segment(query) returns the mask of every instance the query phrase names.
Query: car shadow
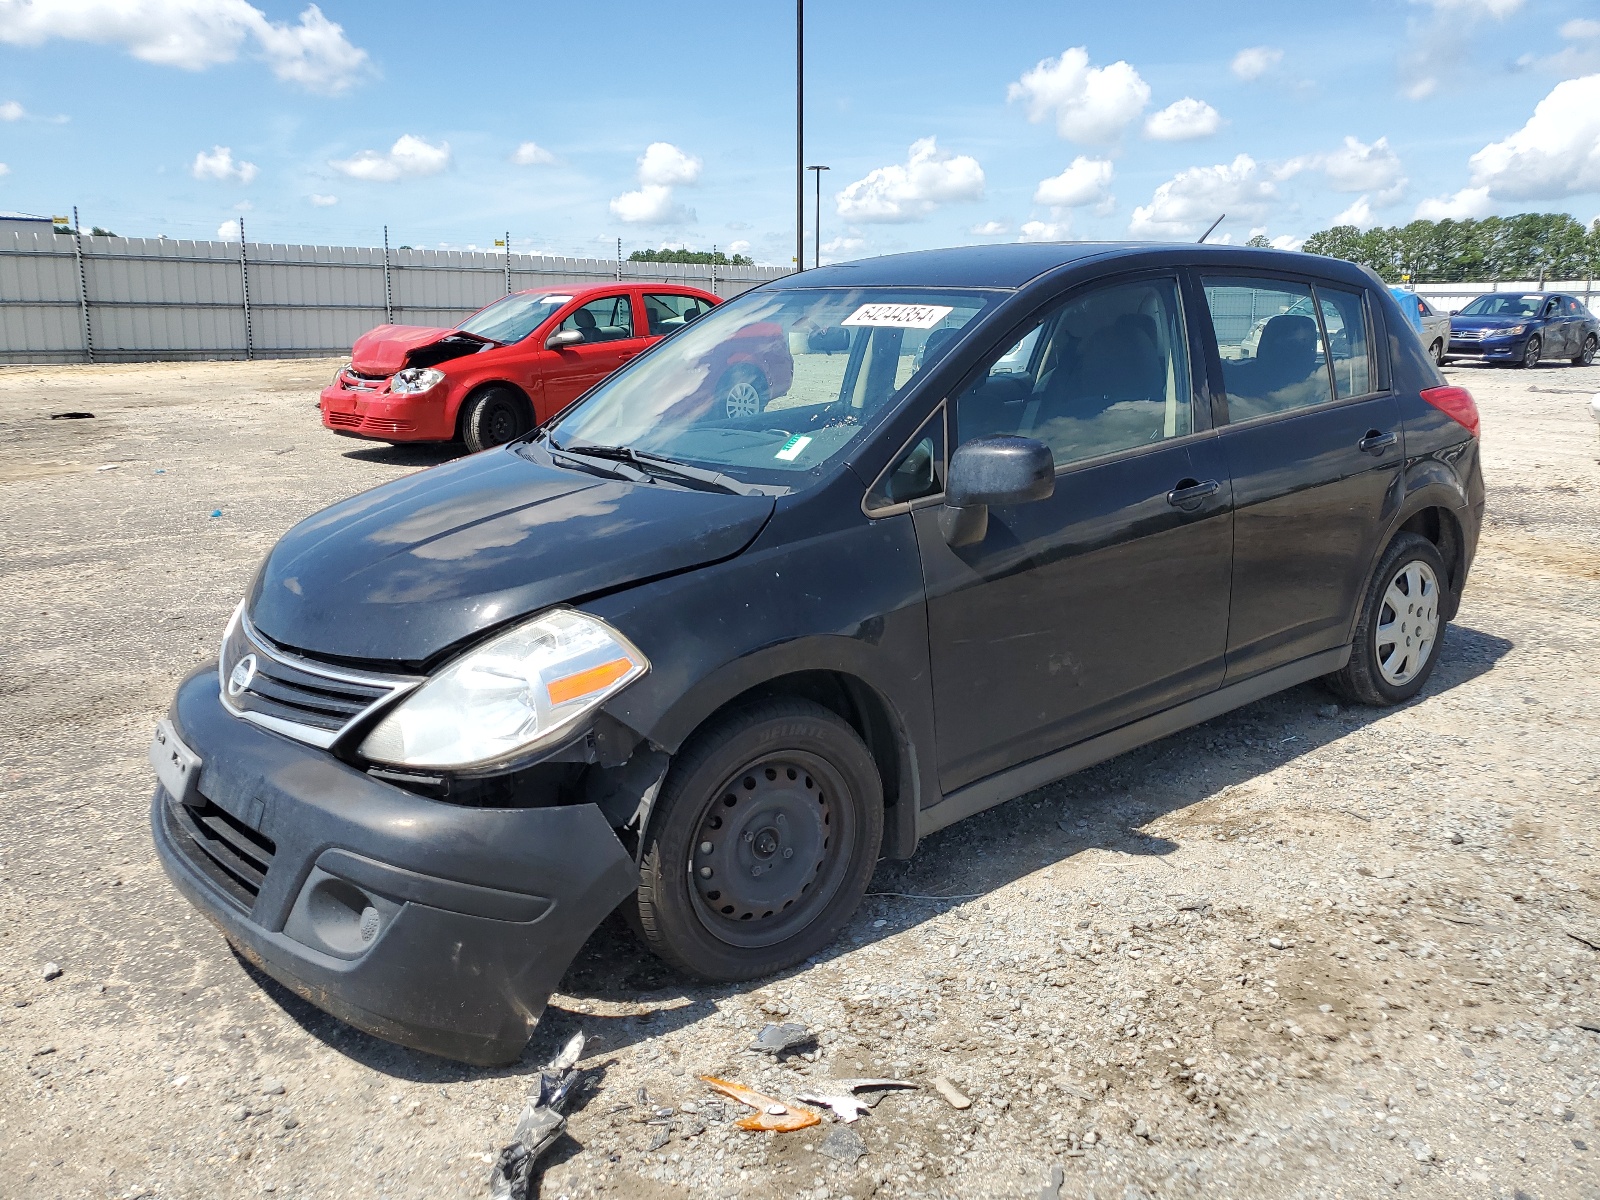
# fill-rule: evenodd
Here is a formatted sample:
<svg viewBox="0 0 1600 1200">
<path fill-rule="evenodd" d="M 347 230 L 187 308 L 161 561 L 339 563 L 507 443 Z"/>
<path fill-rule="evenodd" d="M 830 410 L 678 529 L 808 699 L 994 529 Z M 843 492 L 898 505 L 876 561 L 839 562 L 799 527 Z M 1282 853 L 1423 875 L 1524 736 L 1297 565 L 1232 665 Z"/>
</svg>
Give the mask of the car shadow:
<svg viewBox="0 0 1600 1200">
<path fill-rule="evenodd" d="M 1395 710 L 1339 705 L 1320 683 L 1308 683 L 1260 700 L 1048 785 L 924 838 L 912 860 L 880 861 L 860 907 L 832 945 L 794 969 L 747 985 L 713 985 L 690 979 L 644 951 L 617 910 L 601 923 L 577 955 L 518 1062 L 501 1068 L 473 1067 L 402 1048 L 360 1032 L 316 1008 L 240 958 L 241 964 L 298 1025 L 329 1047 L 378 1072 L 411 1081 L 441 1084 L 493 1077 L 530 1075 L 581 1028 L 590 1052 L 610 1053 L 691 1026 L 716 1013 L 727 998 L 776 984 L 811 967 L 904 933 L 956 907 L 975 904 L 974 918 L 983 920 L 987 894 L 1092 849 L 1127 855 L 1166 857 L 1180 844 L 1142 831 L 1154 819 L 1196 805 L 1389 718 Z M 1434 675 L 1416 704 L 1482 676 L 1514 647 L 1506 638 L 1451 624 Z M 625 1010 L 613 1013 L 580 1011 L 580 1006 Z"/>
<path fill-rule="evenodd" d="M 468 451 L 461 443 L 400 443 L 366 445 L 343 452 L 342 456 L 350 460 L 402 467 L 426 467 L 441 464 L 466 455 Z"/>
</svg>

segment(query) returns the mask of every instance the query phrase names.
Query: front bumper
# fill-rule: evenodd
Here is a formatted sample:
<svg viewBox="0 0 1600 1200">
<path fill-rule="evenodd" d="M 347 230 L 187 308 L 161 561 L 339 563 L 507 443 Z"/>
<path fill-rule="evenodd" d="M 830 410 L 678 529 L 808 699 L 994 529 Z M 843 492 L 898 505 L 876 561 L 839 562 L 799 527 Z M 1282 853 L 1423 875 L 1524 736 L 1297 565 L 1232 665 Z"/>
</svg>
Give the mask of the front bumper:
<svg viewBox="0 0 1600 1200">
<path fill-rule="evenodd" d="M 455 437 L 454 408 L 446 399 L 447 382 L 427 394 L 398 396 L 382 391 L 346 388 L 334 382 L 322 391 L 319 403 L 323 425 L 337 433 L 395 442 L 418 441 L 450 441 Z"/>
<path fill-rule="evenodd" d="M 379 1037 L 444 1057 L 485 1065 L 515 1061 L 574 956 L 595 927 L 637 884 L 632 860 L 594 804 L 523 809 L 469 808 L 426 799 L 368 776 L 328 755 L 233 717 L 221 706 L 214 665 L 191 674 L 180 686 L 169 716 L 181 738 L 202 760 L 197 807 L 183 808 L 158 785 L 152 807 L 152 831 L 159 857 L 170 878 L 248 960 L 314 1005 Z"/>
<path fill-rule="evenodd" d="M 1503 341 L 1493 341 L 1477 339 L 1461 340 L 1452 336 L 1446 351 L 1447 356 L 1459 360 L 1482 361 L 1521 361 L 1526 345 L 1526 337 Z"/>
</svg>

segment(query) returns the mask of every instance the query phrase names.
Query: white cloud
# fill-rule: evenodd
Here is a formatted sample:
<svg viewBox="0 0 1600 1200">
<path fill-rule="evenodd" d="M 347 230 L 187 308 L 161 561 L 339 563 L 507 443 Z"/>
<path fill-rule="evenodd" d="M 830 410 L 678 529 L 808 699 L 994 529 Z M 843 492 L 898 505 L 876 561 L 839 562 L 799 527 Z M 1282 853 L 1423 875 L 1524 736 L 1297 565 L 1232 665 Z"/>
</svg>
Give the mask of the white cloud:
<svg viewBox="0 0 1600 1200">
<path fill-rule="evenodd" d="M 1277 179 L 1286 179 L 1307 170 L 1321 170 L 1331 191 L 1350 193 L 1359 192 L 1375 193 L 1379 204 L 1391 204 L 1402 194 L 1408 183 L 1401 162 L 1383 136 L 1368 145 L 1353 136 L 1346 136 L 1340 149 L 1326 153 L 1301 156 L 1288 160 L 1274 172 Z"/>
<path fill-rule="evenodd" d="M 626 192 L 610 201 L 609 206 L 611 213 L 620 220 L 632 224 L 681 224 L 693 219 L 693 215 L 675 200 L 672 188 L 658 184 L 648 184 L 637 190 Z"/>
<path fill-rule="evenodd" d="M 1416 219 L 1433 220 L 1452 220 L 1475 219 L 1487 216 L 1493 211 L 1493 205 L 1487 187 L 1461 189 L 1452 196 L 1425 199 L 1417 207 L 1414 214 Z"/>
<path fill-rule="evenodd" d="M 1564 39 L 1573 41 L 1600 38 L 1600 20 L 1576 18 L 1563 24 L 1559 30 L 1559 35 Z"/>
<path fill-rule="evenodd" d="M 518 146 L 511 156 L 511 161 L 518 165 L 547 165 L 556 162 L 555 156 L 550 152 L 532 141 L 525 141 Z"/>
<path fill-rule="evenodd" d="M 1600 190 L 1600 74 L 1560 82 L 1536 107 L 1528 121 L 1509 137 L 1486 146 L 1469 159 L 1473 184 L 1507 200 L 1550 199 Z"/>
<path fill-rule="evenodd" d="M 235 61 L 248 42 L 279 79 L 319 93 L 336 94 L 356 84 L 370 69 L 368 54 L 347 40 L 341 26 L 328 20 L 315 3 L 301 11 L 298 24 L 270 21 L 262 11 L 243 0 L 0 0 L 0 42 L 33 47 L 53 38 L 123 46 L 134 57 L 153 64 L 196 71 Z"/>
<path fill-rule="evenodd" d="M 1024 223 L 1020 228 L 1018 241 L 1023 242 L 1051 242 L 1065 240 L 1070 232 L 1070 222 L 1043 222 L 1035 220 Z"/>
<path fill-rule="evenodd" d="M 986 178 L 978 161 L 970 156 L 945 154 L 939 150 L 934 137 L 920 139 L 911 145 L 907 163 L 878 168 L 844 188 L 837 196 L 836 211 L 846 220 L 872 222 L 898 222 L 922 219 L 943 203 L 982 200 Z"/>
<path fill-rule="evenodd" d="M 745 254 L 749 252 L 751 248 L 751 243 L 747 240 L 740 239 L 734 241 L 727 246 L 727 251 L 730 255 L 737 254 Z"/>
<path fill-rule="evenodd" d="M 1295 251 L 1300 249 L 1304 242 L 1305 238 L 1298 238 L 1291 235 L 1278 235 L 1270 239 L 1271 248 L 1280 250 Z"/>
<path fill-rule="evenodd" d="M 241 236 L 240 222 L 236 219 L 230 219 L 219 225 L 216 235 L 217 240 L 228 241 L 239 241 Z"/>
<path fill-rule="evenodd" d="M 1116 142 L 1127 126 L 1141 114 L 1149 101 L 1150 88 L 1131 65 L 1122 60 L 1103 67 L 1091 67 L 1085 46 L 1066 49 L 1059 58 L 1043 60 L 1008 87 L 1008 100 L 1025 100 L 1030 121 L 1038 123 L 1053 115 L 1060 137 L 1087 143 Z"/>
<path fill-rule="evenodd" d="M 22 105 L 15 101 L 7 101 L 0 104 L 0 120 L 11 122 L 21 120 L 26 114 Z"/>
<path fill-rule="evenodd" d="M 1240 79 L 1248 82 L 1258 80 L 1278 65 L 1283 57 L 1283 50 L 1267 46 L 1256 46 L 1240 50 L 1231 61 L 1230 68 L 1233 74 Z"/>
<path fill-rule="evenodd" d="M 236 163 L 229 147 L 215 145 L 210 153 L 198 152 L 189 170 L 195 179 L 236 183 L 247 186 L 259 174 L 256 164 L 241 160 Z"/>
<path fill-rule="evenodd" d="M 1277 195 L 1273 182 L 1259 177 L 1255 160 L 1241 153 L 1231 163 L 1185 169 L 1157 188 L 1150 203 L 1134 210 L 1129 230 L 1138 237 L 1180 237 L 1198 233 L 1224 213 L 1235 218 L 1260 218 Z"/>
<path fill-rule="evenodd" d="M 641 184 L 670 187 L 680 185 L 691 185 L 698 182 L 703 164 L 699 158 L 686 153 L 670 143 L 656 142 L 648 146 L 645 153 L 638 161 L 638 179 Z"/>
<path fill-rule="evenodd" d="M 349 159 L 329 161 L 331 167 L 350 178 L 374 182 L 393 182 L 403 178 L 429 176 L 443 171 L 450 164 L 450 150 L 447 142 L 434 145 L 410 133 L 398 138 L 386 155 L 365 149 Z"/>
<path fill-rule="evenodd" d="M 1369 228 L 1377 223 L 1367 195 L 1363 194 L 1333 218 L 1332 225 L 1350 225 L 1364 229 Z"/>
<path fill-rule="evenodd" d="M 338 197 L 333 195 L 313 193 L 308 196 L 309 202 L 316 207 L 330 207 L 338 204 Z"/>
<path fill-rule="evenodd" d="M 1468 78 L 1466 67 L 1472 60 L 1471 41 L 1477 29 L 1485 20 L 1504 21 L 1520 11 L 1526 0 L 1413 0 L 1430 11 L 1429 20 L 1409 23 L 1410 49 L 1401 57 L 1403 93 L 1412 100 L 1421 100 L 1433 95 L 1446 80 Z"/>
<path fill-rule="evenodd" d="M 10 174 L 10 169 L 8 165 L 4 163 L 0 163 L 0 177 Z"/>
<path fill-rule="evenodd" d="M 855 256 L 866 247 L 866 241 L 863 237 L 852 235 L 841 235 L 822 244 L 822 254 L 825 261 L 830 263 Z"/>
<path fill-rule="evenodd" d="M 1008 222 L 997 220 L 989 220 L 973 225 L 968 232 L 977 236 L 993 236 L 1004 235 L 1010 231 L 1010 226 Z"/>
<path fill-rule="evenodd" d="M 1443 16 L 1459 18 L 1474 18 L 1486 16 L 1500 21 L 1515 14 L 1525 5 L 1525 0 L 1417 0 Z"/>
<path fill-rule="evenodd" d="M 1033 196 L 1033 202 L 1057 208 L 1077 207 L 1104 202 L 1107 198 L 1107 188 L 1112 179 L 1114 171 L 1112 161 L 1078 156 L 1061 174 L 1040 181 Z"/>
<path fill-rule="evenodd" d="M 1217 132 L 1221 124 L 1220 114 L 1209 103 L 1190 97 L 1185 97 L 1148 117 L 1144 126 L 1145 135 L 1153 140 L 1169 141 L 1190 140 L 1209 136 Z"/>
</svg>

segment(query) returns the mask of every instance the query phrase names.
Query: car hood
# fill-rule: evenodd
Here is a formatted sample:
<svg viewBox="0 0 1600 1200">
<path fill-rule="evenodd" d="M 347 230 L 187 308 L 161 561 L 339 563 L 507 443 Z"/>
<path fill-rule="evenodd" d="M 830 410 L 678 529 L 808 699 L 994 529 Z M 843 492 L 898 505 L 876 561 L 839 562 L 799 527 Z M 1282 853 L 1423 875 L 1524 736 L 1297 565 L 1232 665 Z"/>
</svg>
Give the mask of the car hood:
<svg viewBox="0 0 1600 1200">
<path fill-rule="evenodd" d="M 284 535 L 261 566 L 246 603 L 253 625 L 271 639 L 307 654 L 419 665 L 472 636 L 548 606 L 732 556 L 750 544 L 774 510 L 772 498 L 693 491 L 665 484 L 637 484 L 531 462 L 504 447 L 410 476 L 333 505 L 301 522 Z"/>
<path fill-rule="evenodd" d="M 1493 329 L 1506 328 L 1514 325 L 1531 323 L 1539 319 L 1534 317 L 1484 316 L 1465 316 L 1457 315 L 1450 318 L 1452 329 Z"/>
<path fill-rule="evenodd" d="M 369 375 L 391 375 L 404 366 L 408 354 L 414 349 L 434 343 L 454 331 L 448 328 L 399 325 L 382 325 L 362 335 L 356 341 L 352 349 L 352 365 L 356 371 Z"/>
</svg>

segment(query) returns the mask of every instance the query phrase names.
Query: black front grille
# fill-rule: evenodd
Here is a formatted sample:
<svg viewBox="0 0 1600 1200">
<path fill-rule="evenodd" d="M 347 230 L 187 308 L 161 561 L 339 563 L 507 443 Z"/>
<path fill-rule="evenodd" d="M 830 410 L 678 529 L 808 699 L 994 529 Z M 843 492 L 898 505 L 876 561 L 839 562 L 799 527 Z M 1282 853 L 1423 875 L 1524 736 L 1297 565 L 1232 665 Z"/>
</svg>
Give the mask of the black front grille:
<svg viewBox="0 0 1600 1200">
<path fill-rule="evenodd" d="M 221 892 L 247 913 L 252 909 L 275 856 L 275 842 L 206 799 L 200 807 L 184 806 L 168 793 L 163 811 L 169 839 L 197 869 L 215 884 Z"/>
</svg>

